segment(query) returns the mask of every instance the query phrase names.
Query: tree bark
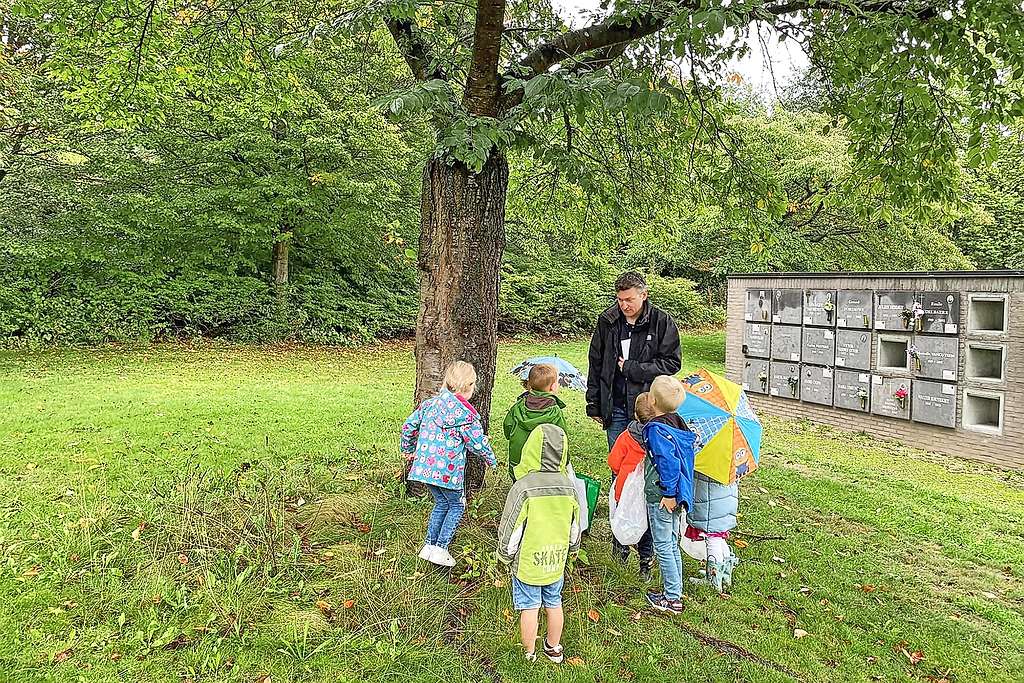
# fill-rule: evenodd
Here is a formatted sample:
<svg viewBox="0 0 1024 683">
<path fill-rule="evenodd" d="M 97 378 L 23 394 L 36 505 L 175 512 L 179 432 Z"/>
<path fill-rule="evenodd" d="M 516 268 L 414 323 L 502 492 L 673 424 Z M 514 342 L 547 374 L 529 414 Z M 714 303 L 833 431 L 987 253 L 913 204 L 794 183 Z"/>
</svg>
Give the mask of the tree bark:
<svg viewBox="0 0 1024 683">
<path fill-rule="evenodd" d="M 273 245 L 272 258 L 272 272 L 274 292 L 277 306 L 277 314 L 280 321 L 287 322 L 289 317 L 288 313 L 289 303 L 288 283 L 289 279 L 289 249 L 290 237 L 287 233 L 287 229 L 282 226 Z"/>
<path fill-rule="evenodd" d="M 494 150 L 481 172 L 475 174 L 460 163 L 448 164 L 444 159 L 430 159 L 424 168 L 421 204 L 421 231 L 419 248 L 420 298 L 415 351 L 417 371 L 415 397 L 416 404 L 435 394 L 441 386 L 445 368 L 453 361 L 462 360 L 472 363 L 477 371 L 478 383 L 471 402 L 478 409 L 487 430 L 496 367 L 499 272 L 505 244 L 504 220 L 508 179 L 508 165 L 505 156 Z M 472 453 L 466 459 L 466 490 L 470 495 L 483 485 L 484 463 Z M 409 494 L 421 492 L 410 481 Z"/>
</svg>

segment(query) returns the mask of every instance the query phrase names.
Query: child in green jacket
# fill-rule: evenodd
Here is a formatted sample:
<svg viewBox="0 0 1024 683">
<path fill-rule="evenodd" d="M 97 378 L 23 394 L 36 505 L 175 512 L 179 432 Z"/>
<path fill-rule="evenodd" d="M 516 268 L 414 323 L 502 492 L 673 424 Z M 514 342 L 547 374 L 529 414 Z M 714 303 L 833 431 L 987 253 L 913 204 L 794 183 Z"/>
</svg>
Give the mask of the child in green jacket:
<svg viewBox="0 0 1024 683">
<path fill-rule="evenodd" d="M 519 464 L 523 447 L 529 435 L 541 424 L 553 424 L 566 431 L 565 419 L 562 411 L 565 407 L 564 402 L 557 396 L 558 384 L 558 371 L 553 365 L 542 364 L 532 367 L 524 386 L 527 390 L 508 411 L 503 424 L 504 432 L 509 444 L 509 472 L 513 483 L 518 479 L 514 469 Z"/>
<path fill-rule="evenodd" d="M 547 619 L 544 653 L 552 662 L 559 663 L 564 660 L 564 650 L 560 643 L 563 621 L 561 592 L 564 580 L 564 569 L 568 554 L 580 548 L 580 511 L 575 489 L 567 474 L 568 457 L 564 430 L 553 424 L 543 424 L 530 433 L 522 450 L 522 459 L 517 467 L 518 481 L 510 488 L 499 527 L 498 556 L 503 562 L 512 564 L 512 590 L 514 608 L 520 611 L 520 632 L 528 661 L 534 661 L 540 608 L 545 607 Z"/>
</svg>

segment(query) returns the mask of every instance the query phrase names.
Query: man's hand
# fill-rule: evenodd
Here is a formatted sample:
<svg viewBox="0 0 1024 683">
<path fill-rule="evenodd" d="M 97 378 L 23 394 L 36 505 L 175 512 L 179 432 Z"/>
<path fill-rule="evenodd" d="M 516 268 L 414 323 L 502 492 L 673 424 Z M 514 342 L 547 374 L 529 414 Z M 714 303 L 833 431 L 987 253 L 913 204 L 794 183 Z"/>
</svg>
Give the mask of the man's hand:
<svg viewBox="0 0 1024 683">
<path fill-rule="evenodd" d="M 674 511 L 677 506 L 677 503 L 674 497 L 662 497 L 660 503 L 660 507 L 665 509 L 669 511 L 670 513 Z"/>
<path fill-rule="evenodd" d="M 617 361 L 619 369 L 621 372 L 623 370 L 624 362 L 625 362 L 624 358 L 620 356 Z"/>
<path fill-rule="evenodd" d="M 604 422 L 602 418 L 598 416 L 590 416 L 590 419 L 594 420 L 596 422 L 600 425 L 603 430 L 604 428 Z"/>
</svg>

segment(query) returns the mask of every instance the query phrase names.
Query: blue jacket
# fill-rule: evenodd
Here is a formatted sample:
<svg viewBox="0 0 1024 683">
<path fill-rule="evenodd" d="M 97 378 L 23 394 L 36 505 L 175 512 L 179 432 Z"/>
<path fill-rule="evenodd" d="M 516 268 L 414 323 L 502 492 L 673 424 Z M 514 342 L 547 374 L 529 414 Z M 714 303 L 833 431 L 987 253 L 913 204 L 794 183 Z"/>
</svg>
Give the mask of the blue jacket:
<svg viewBox="0 0 1024 683">
<path fill-rule="evenodd" d="M 662 497 L 673 498 L 679 503 L 685 504 L 688 511 L 693 504 L 694 454 L 695 434 L 689 430 L 681 418 L 674 412 L 654 418 L 644 428 L 644 439 L 648 454 L 645 465 L 645 490 L 648 503 L 658 503 Z"/>
<path fill-rule="evenodd" d="M 401 451 L 413 459 L 407 476 L 408 480 L 417 481 L 448 489 L 461 490 L 463 486 L 467 451 L 478 454 L 491 467 L 496 467 L 496 459 L 487 437 L 484 433 L 478 413 L 464 398 L 447 390 L 443 390 L 436 396 L 426 400 L 408 418 L 402 427 L 401 440 Z"/>
<path fill-rule="evenodd" d="M 737 526 L 738 495 L 738 487 L 736 483 L 724 485 L 697 472 L 694 479 L 693 505 L 688 509 L 687 524 L 708 533 L 728 532 Z"/>
</svg>

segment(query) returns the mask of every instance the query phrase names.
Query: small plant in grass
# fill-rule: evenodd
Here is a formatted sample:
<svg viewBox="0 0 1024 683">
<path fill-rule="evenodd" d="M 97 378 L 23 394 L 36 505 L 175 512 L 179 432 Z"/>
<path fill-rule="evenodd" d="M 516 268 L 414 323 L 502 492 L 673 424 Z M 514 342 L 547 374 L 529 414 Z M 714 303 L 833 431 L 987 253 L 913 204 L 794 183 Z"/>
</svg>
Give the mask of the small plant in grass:
<svg viewBox="0 0 1024 683">
<path fill-rule="evenodd" d="M 458 576 L 461 580 L 474 582 L 486 578 L 496 580 L 499 574 L 499 563 L 496 552 L 480 548 L 475 543 L 469 542 L 462 546 L 463 561 L 466 565 L 464 571 Z"/>
</svg>

